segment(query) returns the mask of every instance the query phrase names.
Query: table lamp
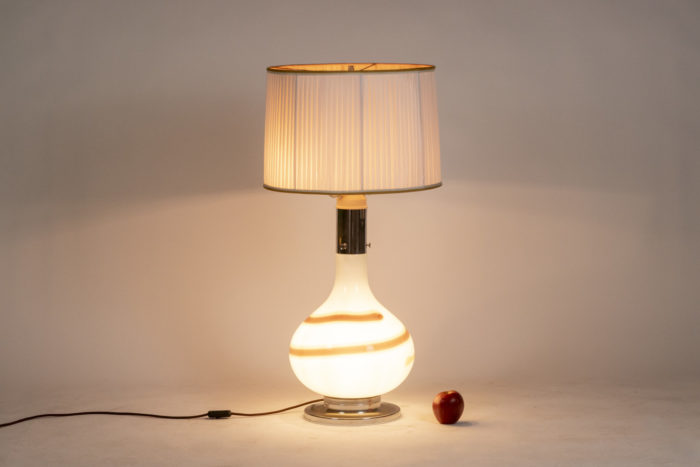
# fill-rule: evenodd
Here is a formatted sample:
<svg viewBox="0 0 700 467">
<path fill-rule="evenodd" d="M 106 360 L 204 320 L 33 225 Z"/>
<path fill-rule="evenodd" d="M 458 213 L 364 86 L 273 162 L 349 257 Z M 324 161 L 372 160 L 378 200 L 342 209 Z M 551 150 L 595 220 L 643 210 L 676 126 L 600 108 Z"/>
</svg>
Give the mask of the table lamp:
<svg viewBox="0 0 700 467">
<path fill-rule="evenodd" d="M 381 401 L 381 395 L 397 387 L 409 374 L 414 362 L 414 342 L 404 325 L 375 298 L 370 289 L 367 274 L 366 233 L 367 210 L 366 195 L 431 189 L 441 186 L 439 139 L 434 65 L 385 63 L 331 63 L 267 67 L 267 84 L 264 157 L 264 187 L 274 191 L 331 195 L 336 198 L 337 219 L 336 272 L 333 288 L 325 302 L 301 323 L 291 339 L 289 358 L 294 373 L 306 387 L 324 396 L 323 402 L 306 407 L 304 417 L 309 421 L 336 424 L 364 424 L 388 421 L 400 417 L 399 406 Z"/>
</svg>

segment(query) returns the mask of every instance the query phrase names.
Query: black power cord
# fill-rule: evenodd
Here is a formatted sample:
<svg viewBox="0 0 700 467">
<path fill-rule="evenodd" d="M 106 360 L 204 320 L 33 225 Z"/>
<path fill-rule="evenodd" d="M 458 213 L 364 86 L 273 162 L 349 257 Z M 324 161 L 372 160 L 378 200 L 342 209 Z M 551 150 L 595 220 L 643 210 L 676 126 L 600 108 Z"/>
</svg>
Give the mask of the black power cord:
<svg viewBox="0 0 700 467">
<path fill-rule="evenodd" d="M 0 428 L 6 427 L 31 420 L 40 418 L 53 417 L 64 417 L 86 415 L 103 415 L 136 416 L 166 419 L 194 419 L 206 417 L 213 419 L 228 418 L 232 416 L 240 416 L 244 417 L 261 416 L 275 414 L 283 412 L 313 403 L 322 401 L 324 399 L 316 399 L 269 412 L 249 413 L 234 412 L 229 410 L 211 410 L 205 413 L 195 415 L 177 416 L 135 412 L 97 411 L 90 411 L 66 413 L 48 413 L 35 415 L 0 424 Z"/>
</svg>

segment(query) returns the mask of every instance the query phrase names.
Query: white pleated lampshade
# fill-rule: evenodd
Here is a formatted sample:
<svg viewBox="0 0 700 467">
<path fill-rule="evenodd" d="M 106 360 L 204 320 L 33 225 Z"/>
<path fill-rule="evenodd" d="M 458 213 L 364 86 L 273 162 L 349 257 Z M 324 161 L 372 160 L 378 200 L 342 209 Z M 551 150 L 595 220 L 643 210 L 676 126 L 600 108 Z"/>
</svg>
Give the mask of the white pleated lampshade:
<svg viewBox="0 0 700 467">
<path fill-rule="evenodd" d="M 341 63 L 335 64 L 291 65 L 268 67 L 264 159 L 264 187 L 275 190 L 295 192 L 332 194 L 394 192 L 426 189 L 441 186 L 441 180 L 437 104 L 434 73 L 435 67 L 430 65 L 371 63 Z"/>
</svg>

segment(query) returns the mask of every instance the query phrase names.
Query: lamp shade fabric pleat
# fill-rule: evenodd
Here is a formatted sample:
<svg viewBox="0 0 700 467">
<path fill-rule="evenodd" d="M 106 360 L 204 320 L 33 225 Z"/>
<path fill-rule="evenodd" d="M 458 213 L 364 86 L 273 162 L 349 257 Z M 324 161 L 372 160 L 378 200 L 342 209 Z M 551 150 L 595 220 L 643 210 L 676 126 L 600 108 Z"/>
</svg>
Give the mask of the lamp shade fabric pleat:
<svg viewBox="0 0 700 467">
<path fill-rule="evenodd" d="M 268 68 L 264 160 L 264 187 L 275 190 L 326 194 L 388 192 L 417 190 L 438 187 L 441 183 L 439 137 L 434 67 L 429 65 L 355 63 L 351 64 L 288 65 Z"/>
</svg>

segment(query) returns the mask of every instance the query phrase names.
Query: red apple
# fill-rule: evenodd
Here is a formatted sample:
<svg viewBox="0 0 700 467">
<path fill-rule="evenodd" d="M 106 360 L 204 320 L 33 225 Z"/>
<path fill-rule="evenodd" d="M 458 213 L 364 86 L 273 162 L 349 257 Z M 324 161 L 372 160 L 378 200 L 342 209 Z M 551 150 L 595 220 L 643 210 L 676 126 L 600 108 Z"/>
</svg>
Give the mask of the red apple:
<svg viewBox="0 0 700 467">
<path fill-rule="evenodd" d="M 456 391 L 451 390 L 441 392 L 435 396 L 432 405 L 433 411 L 436 418 L 441 424 L 455 424 L 460 418 L 464 409 L 464 401 L 461 395 Z"/>
</svg>

